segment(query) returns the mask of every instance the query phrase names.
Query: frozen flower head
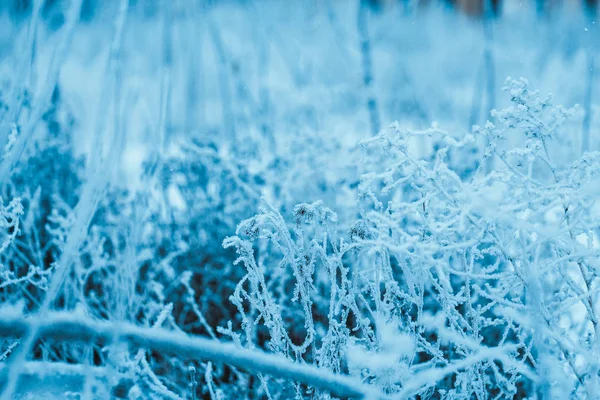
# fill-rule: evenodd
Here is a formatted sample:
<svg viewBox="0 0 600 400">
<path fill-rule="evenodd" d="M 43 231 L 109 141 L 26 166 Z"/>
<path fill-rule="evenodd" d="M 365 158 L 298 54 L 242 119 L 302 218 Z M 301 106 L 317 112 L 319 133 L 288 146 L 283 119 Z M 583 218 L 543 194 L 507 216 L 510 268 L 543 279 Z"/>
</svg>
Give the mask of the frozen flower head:
<svg viewBox="0 0 600 400">
<path fill-rule="evenodd" d="M 315 222 L 322 224 L 329 222 L 337 222 L 337 216 L 331 209 L 324 207 L 321 201 L 318 201 L 310 204 L 306 203 L 299 204 L 295 206 L 294 211 L 296 222 L 299 225 L 303 223 L 308 224 Z"/>
</svg>

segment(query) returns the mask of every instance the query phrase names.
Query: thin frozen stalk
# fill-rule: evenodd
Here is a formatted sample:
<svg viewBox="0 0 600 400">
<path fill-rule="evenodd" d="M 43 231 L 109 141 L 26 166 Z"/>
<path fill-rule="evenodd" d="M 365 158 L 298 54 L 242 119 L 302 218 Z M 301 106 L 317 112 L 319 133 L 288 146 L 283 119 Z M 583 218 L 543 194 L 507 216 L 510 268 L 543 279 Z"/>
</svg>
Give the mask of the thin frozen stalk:
<svg viewBox="0 0 600 400">
<path fill-rule="evenodd" d="M 584 102 L 584 115 L 582 131 L 581 146 L 581 154 L 590 150 L 590 131 L 592 112 L 593 89 L 595 70 L 595 54 L 592 49 L 589 49 L 587 55 L 587 67 L 586 84 Z"/>
<path fill-rule="evenodd" d="M 8 142 L 12 124 L 17 122 L 23 106 L 24 95 L 26 90 L 31 88 L 31 72 L 33 68 L 35 53 L 37 27 L 39 22 L 39 15 L 42 4 L 42 0 L 36 0 L 33 5 L 32 12 L 32 16 L 30 21 L 27 42 L 27 50 L 18 64 L 15 72 L 16 77 L 11 98 L 11 107 L 0 121 L 0 148 L 5 148 Z"/>
<path fill-rule="evenodd" d="M 69 231 L 62 252 L 49 283 L 49 288 L 38 311 L 38 315 L 44 315 L 49 311 L 69 272 L 72 264 L 78 255 L 81 244 L 87 236 L 87 232 L 98 203 L 104 191 L 109 175 L 102 171 L 102 167 L 108 163 L 102 163 L 110 160 L 103 160 L 101 156 L 97 154 L 92 157 L 88 180 L 84 185 L 82 192 L 74 212 L 74 222 Z M 7 366 L 7 383 L 0 399 L 5 400 L 12 399 L 23 366 L 38 337 L 38 326 L 34 323 L 21 340 L 21 344 L 13 356 L 8 359 Z M 118 64 L 114 61 L 120 51 L 121 41 L 125 18 L 129 3 L 129 0 L 121 0 L 119 11 L 117 18 L 113 43 L 109 60 L 109 71 L 115 73 Z M 76 19 L 79 15 L 81 6 L 81 0 L 77 0 L 73 3 L 70 15 L 70 25 L 74 25 Z"/>
<path fill-rule="evenodd" d="M 31 138 L 40 120 L 46 111 L 57 83 L 62 65 L 68 52 L 74 29 L 78 21 L 81 8 L 82 0 L 73 0 L 70 8 L 67 14 L 65 26 L 61 39 L 51 61 L 46 78 L 26 123 L 18 133 L 15 142 L 11 145 L 0 164 L 0 182 L 7 182 Z M 8 143 L 8 134 L 1 133 L 4 146 Z M 8 121 L 9 125 L 16 121 Z M 33 46 L 33 42 L 29 45 Z"/>
<path fill-rule="evenodd" d="M 369 37 L 368 26 L 368 5 L 366 0 L 358 0 L 357 27 L 360 43 L 361 58 L 362 62 L 363 83 L 367 98 L 367 108 L 369 115 L 371 133 L 373 136 L 377 135 L 380 129 L 380 121 L 378 105 L 373 86 L 373 67 L 371 41 Z"/>
</svg>

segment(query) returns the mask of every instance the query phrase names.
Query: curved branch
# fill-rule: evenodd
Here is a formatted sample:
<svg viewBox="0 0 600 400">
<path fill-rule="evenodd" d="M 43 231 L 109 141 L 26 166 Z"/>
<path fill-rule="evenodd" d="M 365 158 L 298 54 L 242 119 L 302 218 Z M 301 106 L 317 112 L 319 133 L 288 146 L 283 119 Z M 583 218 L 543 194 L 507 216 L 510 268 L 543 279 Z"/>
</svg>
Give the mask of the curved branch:
<svg viewBox="0 0 600 400">
<path fill-rule="evenodd" d="M 29 333 L 32 326 L 36 327 L 39 337 L 68 341 L 99 342 L 105 345 L 114 342 L 123 342 L 135 348 L 149 348 L 162 352 L 175 354 L 190 358 L 226 364 L 254 373 L 260 373 L 301 383 L 320 389 L 328 391 L 337 396 L 374 399 L 384 399 L 389 398 L 376 389 L 362 383 L 359 379 L 334 373 L 311 365 L 295 363 L 283 357 L 256 350 L 241 348 L 231 343 L 225 343 L 206 338 L 188 335 L 159 328 L 145 328 L 121 322 L 96 321 L 79 315 L 57 312 L 38 317 L 28 318 L 6 312 L 0 319 L 0 336 L 23 336 Z M 7 378 L 0 375 L 0 382 Z M 6 373 L 0 369 L 0 374 Z"/>
</svg>

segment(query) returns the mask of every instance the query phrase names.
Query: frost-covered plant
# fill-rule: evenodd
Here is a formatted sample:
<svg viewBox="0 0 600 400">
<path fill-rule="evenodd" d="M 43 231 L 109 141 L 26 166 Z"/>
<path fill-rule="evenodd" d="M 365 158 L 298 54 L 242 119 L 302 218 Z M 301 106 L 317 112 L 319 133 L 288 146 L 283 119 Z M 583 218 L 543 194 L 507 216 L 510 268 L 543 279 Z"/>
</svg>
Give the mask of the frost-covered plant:
<svg viewBox="0 0 600 400">
<path fill-rule="evenodd" d="M 295 229 L 290 231 L 281 215 L 271 207 L 267 207 L 257 216 L 243 222 L 237 229 L 238 237 L 227 238 L 224 242 L 225 247 L 235 246 L 239 255 L 238 262 L 243 264 L 247 273 L 237 286 L 231 299 L 242 317 L 241 325 L 242 335 L 234 331 L 231 322 L 227 328 L 221 328 L 220 332 L 231 336 L 236 343 L 252 348 L 257 345 L 295 361 L 309 361 L 337 372 L 342 371 L 340 352 L 346 344 L 344 337 L 349 337 L 346 325 L 349 311 L 342 308 L 348 289 L 348 271 L 343 265 L 342 260 L 345 244 L 337 241 L 335 229 L 336 214 L 318 202 L 311 204 L 299 204 L 294 211 L 296 220 Z M 259 389 L 271 396 L 269 385 L 262 376 Z M 255 252 L 252 244 L 256 240 L 264 240 Z M 301 394 L 301 387 L 295 386 L 295 391 Z M 340 283 L 336 278 L 339 274 Z"/>
<path fill-rule="evenodd" d="M 312 363 L 335 372 L 348 373 L 399 397 L 443 398 L 593 397 L 597 386 L 597 281 L 599 193 L 594 183 L 599 177 L 600 155 L 588 152 L 575 161 L 556 160 L 563 123 L 573 113 L 530 91 L 525 80 L 508 80 L 506 90 L 511 94 L 511 107 L 494 113 L 497 122 L 475 129 L 475 134 L 484 134 L 490 142 L 482 153 L 474 152 L 472 134 L 458 140 L 436 127 L 422 132 L 411 132 L 393 126 L 364 143 L 367 157 L 387 160 L 384 167 L 363 175 L 358 190 L 362 213 L 345 234 L 333 211 L 318 203 L 297 205 L 291 226 L 272 206 L 238 226 L 237 235 L 224 241 L 226 247 L 235 246 L 247 272 L 231 298 L 243 319 L 239 330 L 231 324 L 221 330 L 241 346 L 260 347 L 301 363 Z M 439 136 L 435 157 L 428 159 L 415 155 L 411 141 L 423 135 Z M 449 168 L 447 156 L 471 158 L 479 154 L 480 159 L 473 169 Z M 276 384 L 260 377 L 261 384 L 251 389 L 274 397 Z M 299 396 L 329 397 L 294 384 L 290 389 Z M 496 168 L 487 174 L 485 166 L 487 157 L 497 158 Z M 502 145 L 503 138 L 512 139 L 517 146 Z"/>
<path fill-rule="evenodd" d="M 20 232 L 19 224 L 23 213 L 23 208 L 20 199 L 16 198 L 7 205 L 0 201 L 0 227 L 1 231 L 0 248 L 0 254 L 2 254 L 1 273 L 0 287 L 3 300 L 6 301 L 9 296 L 11 286 L 16 286 L 24 282 L 35 282 L 35 278 L 43 278 L 43 273 L 37 268 L 27 269 L 26 273 L 22 274 L 4 254 L 13 243 Z"/>
<path fill-rule="evenodd" d="M 44 276 L 40 285 L 26 283 L 15 289 L 18 299 L 25 299 L 27 311 L 36 308 L 36 304 L 43 295 L 46 278 L 51 272 L 53 264 L 60 253 L 60 234 L 53 225 L 53 218 L 59 214 L 62 209 L 74 207 L 78 198 L 83 164 L 81 159 L 75 156 L 71 140 L 73 118 L 60 96 L 60 91 L 58 87 L 54 90 L 51 105 L 43 116 L 43 121 L 31 145 L 25 149 L 21 162 L 13 170 L 9 181 L 3 183 L 2 187 L 3 195 L 8 198 L 20 198 L 23 205 L 23 222 L 20 234 L 7 255 L 16 269 L 22 274 L 28 270 L 39 270 Z M 30 296 L 23 296 L 22 291 L 27 291 Z"/>
</svg>

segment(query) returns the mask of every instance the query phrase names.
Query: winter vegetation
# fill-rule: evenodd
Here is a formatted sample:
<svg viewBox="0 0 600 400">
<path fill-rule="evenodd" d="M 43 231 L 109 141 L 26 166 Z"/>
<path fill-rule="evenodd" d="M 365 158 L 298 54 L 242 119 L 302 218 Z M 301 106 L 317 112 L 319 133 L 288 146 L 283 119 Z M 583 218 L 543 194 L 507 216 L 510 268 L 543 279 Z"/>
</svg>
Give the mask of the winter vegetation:
<svg viewBox="0 0 600 400">
<path fill-rule="evenodd" d="M 113 0 L 0 0 L 0 399 L 398 399 L 600 399 L 600 114 L 595 63 L 600 38 L 594 1 L 574 2 L 460 0 L 452 2 L 412 0 Z"/>
</svg>

